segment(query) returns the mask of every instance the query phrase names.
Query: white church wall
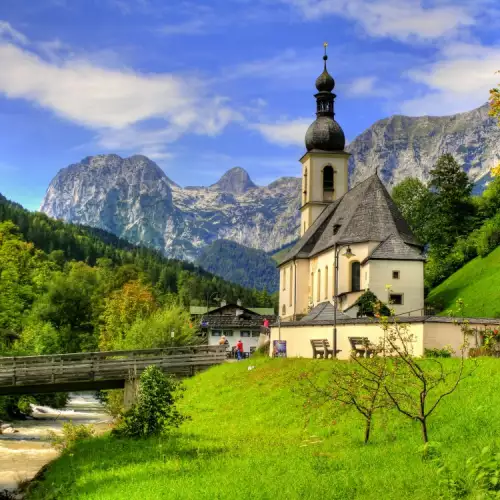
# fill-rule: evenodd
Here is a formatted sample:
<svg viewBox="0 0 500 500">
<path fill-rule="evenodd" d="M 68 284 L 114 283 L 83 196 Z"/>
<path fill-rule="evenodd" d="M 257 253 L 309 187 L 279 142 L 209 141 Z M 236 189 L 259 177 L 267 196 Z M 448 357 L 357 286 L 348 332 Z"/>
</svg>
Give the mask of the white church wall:
<svg viewBox="0 0 500 500">
<path fill-rule="evenodd" d="M 333 345 L 333 325 L 325 326 L 321 325 L 315 326 L 305 326 L 273 327 L 271 330 L 271 349 L 274 340 L 286 340 L 287 346 L 287 357 L 297 357 L 312 358 L 312 349 L 310 341 L 313 339 L 327 339 L 331 348 Z M 337 326 L 337 349 L 341 350 L 337 357 L 343 360 L 349 359 L 351 351 L 351 345 L 349 341 L 349 337 L 367 337 L 371 343 L 378 343 L 383 336 L 383 331 L 378 323 L 369 324 L 341 324 Z M 422 356 L 424 352 L 424 323 L 413 323 L 409 325 L 411 333 L 414 337 L 413 352 L 415 356 Z"/>
<path fill-rule="evenodd" d="M 413 311 L 410 315 L 419 316 L 423 314 L 422 310 L 424 307 L 424 277 L 423 279 L 424 267 L 423 262 L 419 261 L 374 260 L 370 262 L 370 277 L 369 288 L 378 298 L 384 302 L 388 302 L 390 294 L 403 294 L 403 302 L 401 305 L 391 304 L 390 307 L 394 310 L 396 314 L 400 314 Z M 393 276 L 393 272 L 399 272 L 399 278 L 394 280 Z"/>
</svg>

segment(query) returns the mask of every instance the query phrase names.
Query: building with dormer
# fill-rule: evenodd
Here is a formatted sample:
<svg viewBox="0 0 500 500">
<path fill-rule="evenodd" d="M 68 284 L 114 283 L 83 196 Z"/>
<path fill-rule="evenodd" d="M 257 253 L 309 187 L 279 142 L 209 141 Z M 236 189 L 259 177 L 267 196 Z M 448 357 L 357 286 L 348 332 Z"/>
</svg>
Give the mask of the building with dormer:
<svg viewBox="0 0 500 500">
<path fill-rule="evenodd" d="M 306 152 L 300 160 L 302 167 L 302 191 L 300 239 L 282 258 L 279 264 L 280 284 L 279 315 L 283 321 L 295 321 L 328 302 L 335 306 L 335 296 L 339 313 L 350 311 L 364 291 L 370 290 L 383 302 L 390 303 L 396 314 L 422 315 L 424 306 L 424 262 L 423 247 L 416 239 L 379 177 L 377 173 L 349 189 L 348 174 L 349 153 L 345 151 L 345 137 L 342 129 L 335 119 L 334 105 L 336 96 L 333 92 L 336 83 L 327 70 L 327 57 L 325 49 L 323 73 L 316 79 L 316 118 L 307 131 L 305 139 Z M 338 265 L 338 284 L 335 270 Z"/>
</svg>

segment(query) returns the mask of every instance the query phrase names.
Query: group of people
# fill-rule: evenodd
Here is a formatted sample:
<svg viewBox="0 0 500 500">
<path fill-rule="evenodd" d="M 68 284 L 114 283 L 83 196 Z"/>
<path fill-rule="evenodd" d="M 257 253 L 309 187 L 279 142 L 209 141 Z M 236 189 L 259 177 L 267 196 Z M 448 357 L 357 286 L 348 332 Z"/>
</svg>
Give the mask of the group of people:
<svg viewBox="0 0 500 500">
<path fill-rule="evenodd" d="M 243 346 L 241 339 L 236 343 L 235 349 L 236 347 L 236 351 L 237 359 L 239 360 L 243 359 L 243 355 L 244 351 Z M 229 342 L 226 337 L 223 334 L 221 338 L 219 341 L 219 345 L 224 345 L 229 346 Z"/>
</svg>

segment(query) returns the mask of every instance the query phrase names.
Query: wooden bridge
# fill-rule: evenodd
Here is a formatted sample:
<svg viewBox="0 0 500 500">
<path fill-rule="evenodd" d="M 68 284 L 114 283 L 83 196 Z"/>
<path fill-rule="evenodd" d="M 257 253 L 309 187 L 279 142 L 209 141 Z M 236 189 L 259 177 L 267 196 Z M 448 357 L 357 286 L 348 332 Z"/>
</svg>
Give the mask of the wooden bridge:
<svg viewBox="0 0 500 500">
<path fill-rule="evenodd" d="M 164 372 L 188 376 L 213 365 L 222 363 L 226 360 L 225 346 L 198 346 L 128 351 L 117 351 L 17 357 L 0 357 L 0 395 L 44 393 L 123 388 L 130 382 L 135 382 L 146 367 L 156 365 Z"/>
</svg>

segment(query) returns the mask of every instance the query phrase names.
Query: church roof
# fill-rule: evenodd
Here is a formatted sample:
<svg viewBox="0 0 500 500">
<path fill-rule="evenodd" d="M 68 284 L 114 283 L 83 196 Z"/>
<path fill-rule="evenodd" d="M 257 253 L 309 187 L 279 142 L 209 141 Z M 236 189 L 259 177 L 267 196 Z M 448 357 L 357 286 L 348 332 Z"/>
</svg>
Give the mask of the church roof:
<svg viewBox="0 0 500 500">
<path fill-rule="evenodd" d="M 404 260 L 424 260 L 422 253 L 422 247 L 417 240 L 381 181 L 376 173 L 357 185 L 339 199 L 326 206 L 322 212 L 302 237 L 283 257 L 280 264 L 295 258 L 310 258 L 331 248 L 336 244 L 351 244 L 372 241 L 381 243 L 368 258 Z"/>
<path fill-rule="evenodd" d="M 317 305 L 304 317 L 299 321 L 302 322 L 331 321 L 333 321 L 334 317 L 334 306 L 330 302 L 326 301 Z M 337 319 L 351 319 L 349 316 L 340 311 L 337 311 Z"/>
</svg>

